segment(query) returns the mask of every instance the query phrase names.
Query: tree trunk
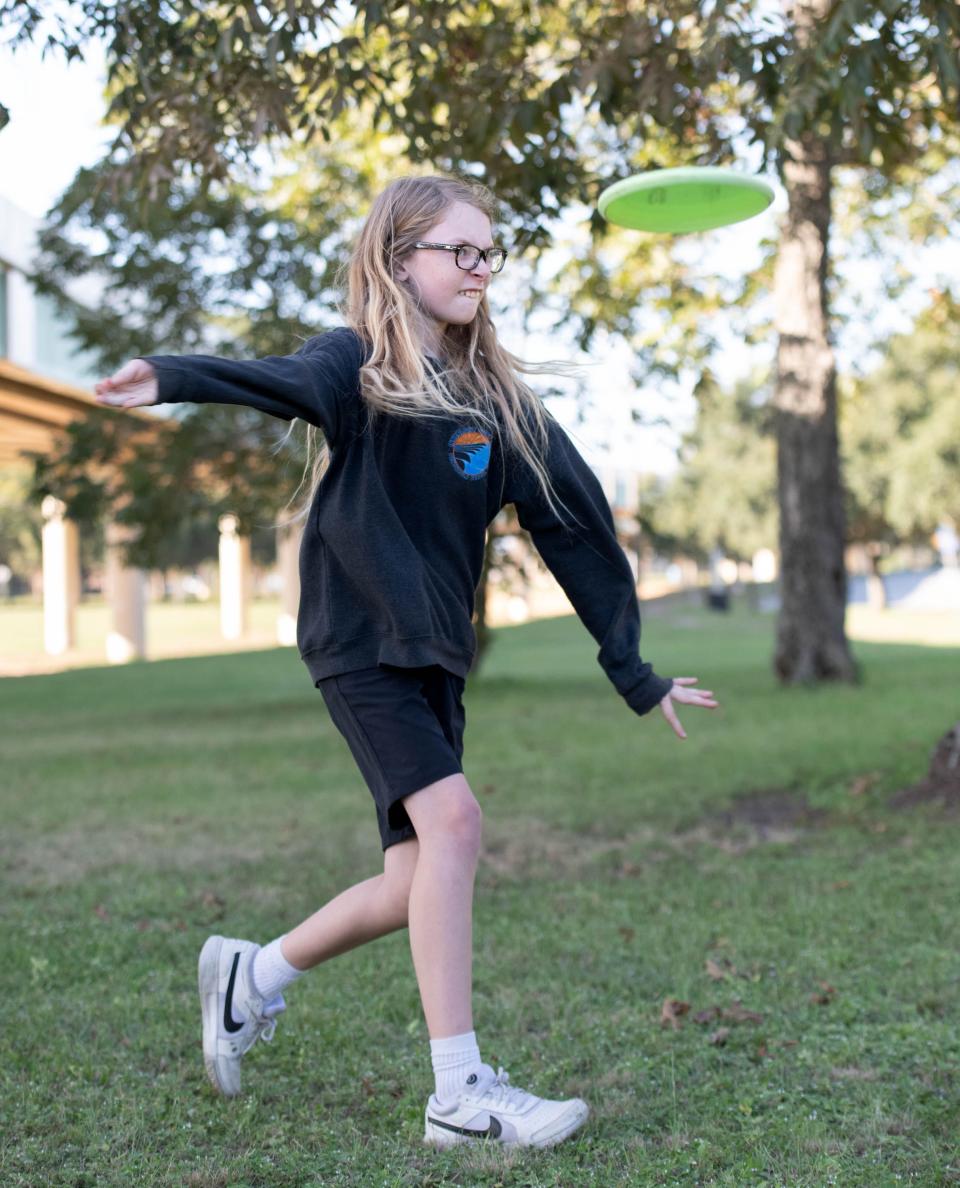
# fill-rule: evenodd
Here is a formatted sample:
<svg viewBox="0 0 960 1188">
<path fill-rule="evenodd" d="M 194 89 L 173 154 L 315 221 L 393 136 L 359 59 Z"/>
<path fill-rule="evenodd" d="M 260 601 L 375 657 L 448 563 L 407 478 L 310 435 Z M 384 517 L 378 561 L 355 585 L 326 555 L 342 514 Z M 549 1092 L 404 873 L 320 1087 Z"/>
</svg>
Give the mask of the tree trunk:
<svg viewBox="0 0 960 1188">
<path fill-rule="evenodd" d="M 835 364 L 829 337 L 826 286 L 830 216 L 830 163 L 826 143 L 808 134 L 800 141 L 788 142 L 784 176 L 789 203 L 778 254 L 774 294 L 778 339 L 776 391 L 781 573 L 781 598 L 774 666 L 782 684 L 811 684 L 821 680 L 857 680 L 857 671 L 843 630 L 848 587 L 844 559 L 845 521 L 837 434 Z"/>
</svg>

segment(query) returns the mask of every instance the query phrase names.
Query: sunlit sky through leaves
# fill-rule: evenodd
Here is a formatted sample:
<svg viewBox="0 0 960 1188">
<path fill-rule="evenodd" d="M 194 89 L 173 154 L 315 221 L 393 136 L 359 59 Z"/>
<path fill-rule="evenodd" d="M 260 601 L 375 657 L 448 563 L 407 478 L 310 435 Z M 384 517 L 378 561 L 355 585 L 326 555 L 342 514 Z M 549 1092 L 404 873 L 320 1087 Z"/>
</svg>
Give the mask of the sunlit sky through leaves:
<svg viewBox="0 0 960 1188">
<path fill-rule="evenodd" d="M 102 125 L 105 66 L 101 43 L 87 42 L 83 59 L 67 64 L 61 51 L 51 49 L 43 59 L 38 45 L 24 44 L 14 52 L 0 45 L 0 98 L 11 111 L 11 122 L 0 134 L 0 195 L 37 218 L 42 217 L 81 166 L 94 165 L 116 133 Z M 624 343 L 598 343 L 583 380 L 590 399 L 590 417 L 578 425 L 575 398 L 550 400 L 550 408 L 573 435 L 578 446 L 591 463 L 667 473 L 674 469 L 674 449 L 694 410 L 689 393 L 695 377 L 681 385 L 651 384 L 637 394 L 626 379 L 630 370 L 630 351 Z M 950 275 L 960 275 L 960 248 L 956 241 L 923 252 L 911 249 L 909 259 L 918 283 L 895 305 L 891 301 L 877 310 L 879 264 L 859 263 L 854 275 L 845 275 L 837 310 L 850 318 L 837 349 L 840 368 L 856 358 L 861 363 L 866 346 L 882 332 L 891 333 L 904 329 L 924 303 L 926 290 Z M 760 261 L 760 239 L 773 235 L 786 198 L 777 180 L 773 179 L 777 197 L 771 210 L 744 223 L 697 237 L 690 245 L 704 267 L 734 278 Z M 517 314 L 506 304 L 497 309 L 495 292 L 492 296 L 501 338 L 511 350 L 528 359 L 565 358 L 586 361 L 569 341 L 536 328 L 525 337 Z M 729 334 L 721 335 L 724 347 L 716 365 L 721 381 L 730 383 L 772 355 L 772 343 L 751 354 Z M 562 236 L 564 242 L 578 241 L 590 212 L 584 206 L 570 210 L 569 233 Z M 630 407 L 641 407 L 646 418 L 668 417 L 671 426 L 637 427 L 630 417 Z M 742 167 L 749 172 L 752 163 L 745 159 Z M 861 318 L 859 309 L 871 311 Z"/>
</svg>

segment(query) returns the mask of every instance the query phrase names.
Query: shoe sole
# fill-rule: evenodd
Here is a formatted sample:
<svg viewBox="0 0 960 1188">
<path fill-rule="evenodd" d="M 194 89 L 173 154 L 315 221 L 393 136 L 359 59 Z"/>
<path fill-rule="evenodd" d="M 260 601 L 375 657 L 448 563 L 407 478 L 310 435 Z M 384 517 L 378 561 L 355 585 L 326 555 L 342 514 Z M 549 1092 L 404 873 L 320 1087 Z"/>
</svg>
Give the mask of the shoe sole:
<svg viewBox="0 0 960 1188">
<path fill-rule="evenodd" d="M 561 1128 L 538 1140 L 525 1141 L 521 1139 L 509 1140 L 490 1138 L 476 1139 L 429 1127 L 425 1129 L 424 1144 L 439 1149 L 443 1149 L 459 1145 L 483 1146 L 487 1144 L 508 1147 L 525 1147 L 546 1148 L 559 1144 L 578 1130 L 586 1121 L 589 1116 L 589 1108 L 582 1102 L 582 1108 L 561 1117 Z"/>
<path fill-rule="evenodd" d="M 221 1082 L 216 1068 L 219 1003 L 219 961 L 223 938 L 219 936 L 212 936 L 207 939 L 200 953 L 198 964 L 198 984 L 202 1014 L 202 1039 L 204 1064 L 207 1077 L 217 1093 L 223 1096 L 232 1096 Z"/>
</svg>

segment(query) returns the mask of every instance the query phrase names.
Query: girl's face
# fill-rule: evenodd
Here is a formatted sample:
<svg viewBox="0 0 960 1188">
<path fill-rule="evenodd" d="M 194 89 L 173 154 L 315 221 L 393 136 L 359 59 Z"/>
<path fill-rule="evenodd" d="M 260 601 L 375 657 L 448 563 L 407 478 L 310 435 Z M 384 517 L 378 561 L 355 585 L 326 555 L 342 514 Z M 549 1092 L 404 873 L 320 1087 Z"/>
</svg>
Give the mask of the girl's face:
<svg viewBox="0 0 960 1188">
<path fill-rule="evenodd" d="M 491 272 L 489 262 L 481 259 L 470 271 L 458 267 L 455 252 L 442 250 L 420 248 L 414 250 L 397 266 L 396 277 L 419 297 L 419 303 L 428 320 L 425 330 L 430 340 L 424 344 L 427 350 L 436 351 L 448 324 L 466 325 L 473 319 L 490 281 Z M 443 218 L 421 237 L 424 242 L 449 244 L 464 243 L 483 249 L 494 247 L 489 219 L 481 210 L 459 201 L 452 204 Z"/>
</svg>

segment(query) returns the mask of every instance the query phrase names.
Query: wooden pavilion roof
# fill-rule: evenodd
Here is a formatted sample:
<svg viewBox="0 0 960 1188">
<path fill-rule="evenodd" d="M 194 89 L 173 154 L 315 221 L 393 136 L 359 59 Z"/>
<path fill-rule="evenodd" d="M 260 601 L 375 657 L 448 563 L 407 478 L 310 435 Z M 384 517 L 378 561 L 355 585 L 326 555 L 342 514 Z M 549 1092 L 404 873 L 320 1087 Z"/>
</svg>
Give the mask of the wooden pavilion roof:
<svg viewBox="0 0 960 1188">
<path fill-rule="evenodd" d="M 27 450 L 43 453 L 51 449 L 58 434 L 73 420 L 88 417 L 91 413 L 133 415 L 158 425 L 163 423 L 150 414 L 137 409 L 129 410 L 112 409 L 98 403 L 92 392 L 70 384 L 38 374 L 6 359 L 0 358 L 0 465 L 18 461 Z"/>
</svg>

